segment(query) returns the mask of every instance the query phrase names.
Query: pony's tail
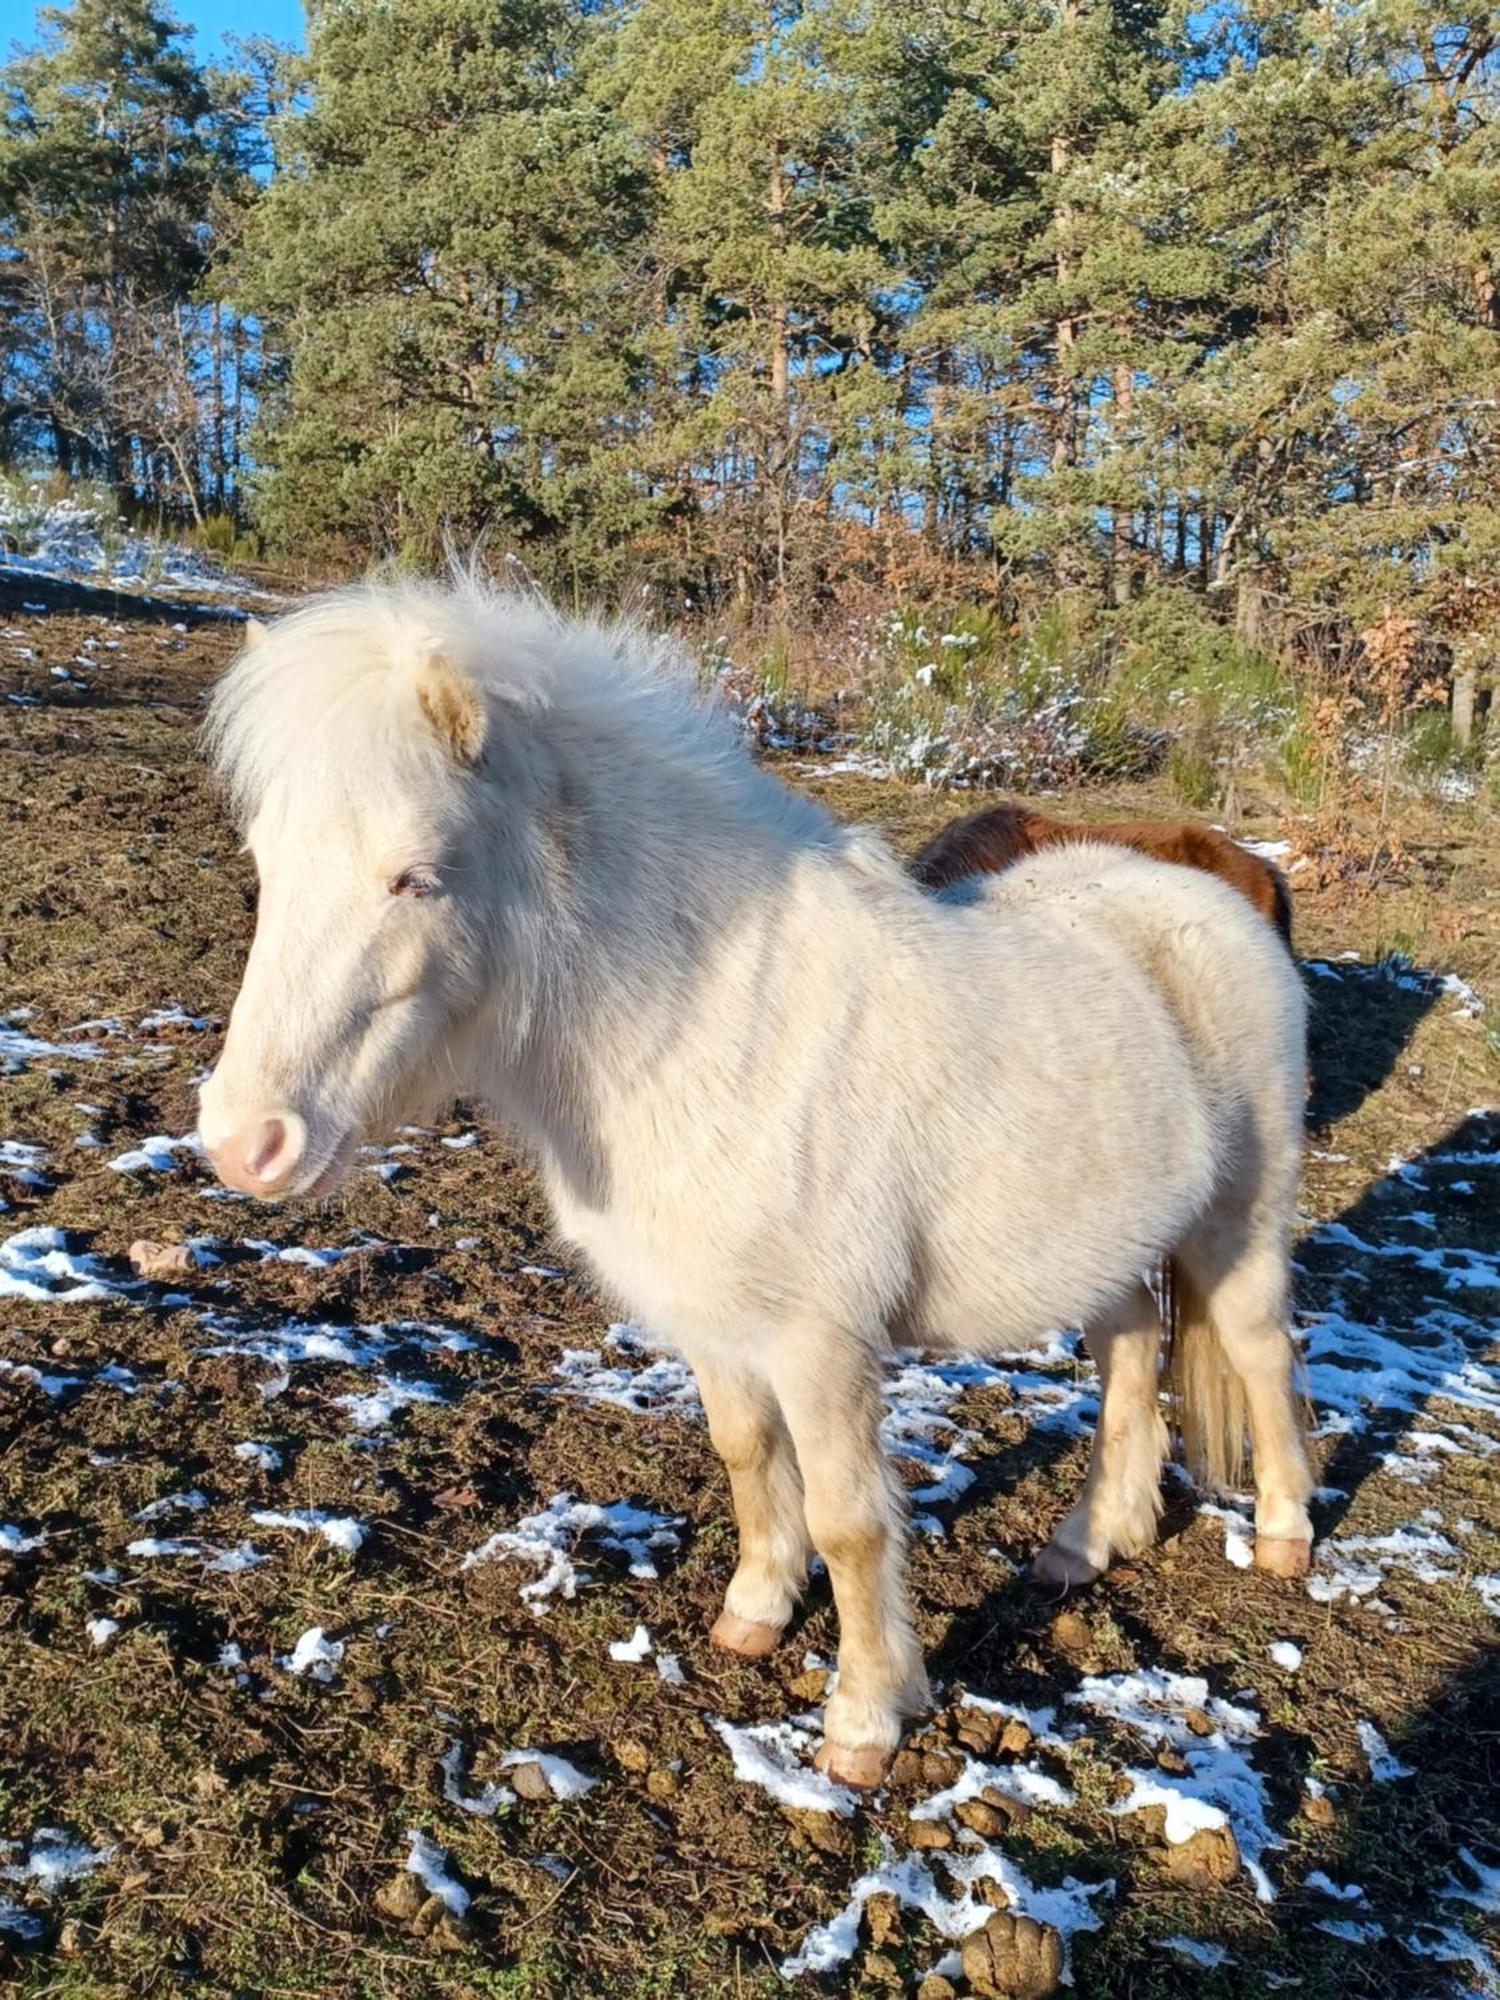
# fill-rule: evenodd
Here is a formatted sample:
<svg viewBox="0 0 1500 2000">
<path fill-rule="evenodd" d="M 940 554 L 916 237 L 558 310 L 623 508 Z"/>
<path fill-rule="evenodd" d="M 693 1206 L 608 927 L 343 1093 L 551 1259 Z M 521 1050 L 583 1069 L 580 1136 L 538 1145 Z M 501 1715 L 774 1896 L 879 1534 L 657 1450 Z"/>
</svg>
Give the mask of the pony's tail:
<svg viewBox="0 0 1500 2000">
<path fill-rule="evenodd" d="M 1212 1491 L 1231 1492 L 1242 1489 L 1247 1473 L 1246 1434 L 1247 1410 L 1242 1383 L 1229 1363 L 1203 1297 L 1179 1260 L 1169 1257 L 1164 1268 L 1164 1323 L 1168 1332 L 1165 1376 L 1171 1429 L 1181 1443 L 1184 1462 L 1196 1484 Z"/>
</svg>

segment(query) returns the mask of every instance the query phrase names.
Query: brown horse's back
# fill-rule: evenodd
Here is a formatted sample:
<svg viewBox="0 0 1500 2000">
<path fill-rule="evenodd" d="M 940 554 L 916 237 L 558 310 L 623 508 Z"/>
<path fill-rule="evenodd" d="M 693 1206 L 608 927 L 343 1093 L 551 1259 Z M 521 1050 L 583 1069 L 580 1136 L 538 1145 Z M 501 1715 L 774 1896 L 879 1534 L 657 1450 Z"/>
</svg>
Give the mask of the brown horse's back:
<svg viewBox="0 0 1500 2000">
<path fill-rule="evenodd" d="M 1275 927 L 1289 950 L 1292 946 L 1291 905 L 1287 886 L 1279 871 L 1220 832 L 1188 822 L 1138 821 L 1086 825 L 1061 821 L 1007 802 L 945 826 L 912 860 L 909 871 L 922 886 L 935 891 L 977 873 L 1000 873 L 1026 855 L 1052 845 L 1093 841 L 1123 846 L 1164 862 L 1192 867 L 1219 877 L 1243 895 Z"/>
</svg>

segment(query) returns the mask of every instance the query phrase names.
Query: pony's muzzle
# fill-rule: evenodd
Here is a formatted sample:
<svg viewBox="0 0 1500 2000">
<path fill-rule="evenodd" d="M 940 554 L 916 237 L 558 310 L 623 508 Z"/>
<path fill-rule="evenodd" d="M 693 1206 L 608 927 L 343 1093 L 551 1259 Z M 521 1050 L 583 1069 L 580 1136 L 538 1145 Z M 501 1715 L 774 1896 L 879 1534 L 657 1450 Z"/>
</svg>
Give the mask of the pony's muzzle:
<svg viewBox="0 0 1500 2000">
<path fill-rule="evenodd" d="M 280 1110 L 206 1145 L 207 1153 L 220 1180 L 234 1190 L 267 1199 L 285 1191 L 296 1177 L 306 1150 L 307 1131 L 303 1120 L 290 1110 Z"/>
</svg>

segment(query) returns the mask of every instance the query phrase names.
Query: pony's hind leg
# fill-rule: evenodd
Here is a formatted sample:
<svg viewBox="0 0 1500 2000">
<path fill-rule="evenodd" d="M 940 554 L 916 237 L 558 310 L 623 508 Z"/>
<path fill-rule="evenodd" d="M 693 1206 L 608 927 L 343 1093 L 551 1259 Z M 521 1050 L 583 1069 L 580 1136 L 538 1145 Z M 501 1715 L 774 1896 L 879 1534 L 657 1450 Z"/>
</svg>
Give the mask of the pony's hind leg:
<svg viewBox="0 0 1500 2000">
<path fill-rule="evenodd" d="M 1138 1554 L 1154 1540 L 1161 1504 L 1159 1479 L 1169 1440 L 1158 1406 L 1158 1359 L 1162 1330 L 1157 1304 L 1145 1283 L 1137 1283 L 1120 1303 L 1085 1329 L 1084 1340 L 1101 1378 L 1101 1400 L 1089 1470 L 1083 1494 L 1033 1564 L 1033 1574 L 1041 1581 L 1065 1586 L 1089 1583 L 1107 1567 L 1113 1556 Z"/>
<path fill-rule="evenodd" d="M 903 1494 L 881 1447 L 880 1425 L 883 1410 L 878 1359 L 873 1352 L 825 1323 L 802 1321 L 779 1330 L 771 1358 L 772 1377 L 802 1469 L 808 1531 L 829 1572 L 839 1620 L 838 1679 L 826 1705 L 818 1767 L 844 1783 L 867 1788 L 880 1783 L 907 1718 L 925 1709 L 930 1699 L 922 1655 L 912 1623 L 903 1574 L 905 1535 Z"/>
<path fill-rule="evenodd" d="M 716 1645 L 749 1657 L 763 1657 L 776 1646 L 806 1583 L 808 1552 L 802 1485 L 791 1440 L 772 1391 L 762 1377 L 699 1363 L 695 1369 L 712 1440 L 729 1473 L 740 1542 L 740 1558 L 711 1637 Z"/>
<path fill-rule="evenodd" d="M 1309 1568 L 1312 1534 L 1308 1505 L 1313 1487 L 1301 1400 L 1294 1381 L 1294 1348 L 1286 1326 L 1289 1271 L 1282 1233 L 1276 1229 L 1257 1230 L 1252 1219 L 1208 1217 L 1179 1248 L 1173 1260 L 1179 1318 L 1178 1337 L 1187 1365 L 1179 1372 L 1179 1399 L 1200 1407 L 1184 1409 L 1184 1435 L 1194 1476 L 1233 1485 L 1242 1448 L 1242 1425 L 1249 1424 L 1255 1488 L 1256 1566 L 1284 1576 L 1302 1575 Z M 1236 1383 L 1223 1382 L 1226 1364 Z"/>
</svg>

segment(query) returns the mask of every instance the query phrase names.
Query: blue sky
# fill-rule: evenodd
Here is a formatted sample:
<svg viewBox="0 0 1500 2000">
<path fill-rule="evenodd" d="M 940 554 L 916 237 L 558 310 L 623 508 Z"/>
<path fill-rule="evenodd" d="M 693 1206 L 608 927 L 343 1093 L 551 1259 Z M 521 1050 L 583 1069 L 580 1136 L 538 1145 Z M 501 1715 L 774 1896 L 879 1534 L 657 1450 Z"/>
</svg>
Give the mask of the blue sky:
<svg viewBox="0 0 1500 2000">
<path fill-rule="evenodd" d="M 281 42 L 303 42 L 304 20 L 301 0 L 167 0 L 171 13 L 194 30 L 199 53 L 210 56 L 222 54 L 222 35 L 227 31 L 241 34 L 264 33 Z M 28 44 L 35 40 L 39 7 L 30 0 L 0 0 L 0 59 L 7 53 L 13 40 Z"/>
</svg>

